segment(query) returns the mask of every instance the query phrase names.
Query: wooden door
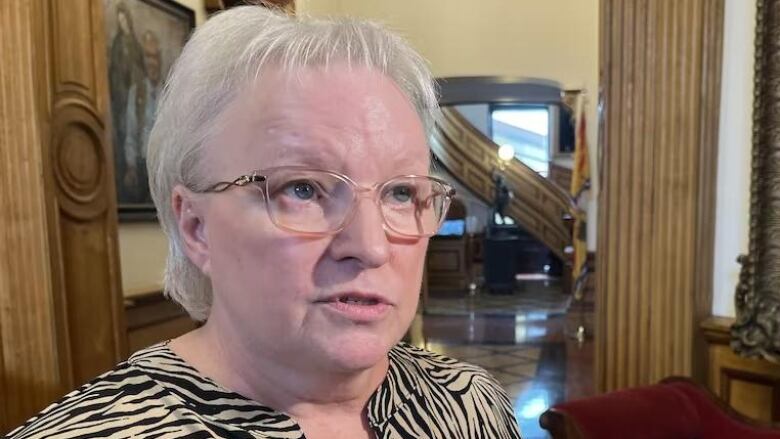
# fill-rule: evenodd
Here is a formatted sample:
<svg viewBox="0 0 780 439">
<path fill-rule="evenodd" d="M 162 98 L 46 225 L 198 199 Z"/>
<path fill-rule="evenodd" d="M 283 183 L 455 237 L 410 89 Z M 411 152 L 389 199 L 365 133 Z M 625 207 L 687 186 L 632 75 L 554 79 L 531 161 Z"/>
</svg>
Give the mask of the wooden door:
<svg viewBox="0 0 780 439">
<path fill-rule="evenodd" d="M 102 0 L 16 0 L 0 1 L 0 195 L 0 433 L 14 427 L 63 394 L 113 366 L 126 354 L 118 255 L 112 149 L 108 141 L 108 98 Z"/>
</svg>

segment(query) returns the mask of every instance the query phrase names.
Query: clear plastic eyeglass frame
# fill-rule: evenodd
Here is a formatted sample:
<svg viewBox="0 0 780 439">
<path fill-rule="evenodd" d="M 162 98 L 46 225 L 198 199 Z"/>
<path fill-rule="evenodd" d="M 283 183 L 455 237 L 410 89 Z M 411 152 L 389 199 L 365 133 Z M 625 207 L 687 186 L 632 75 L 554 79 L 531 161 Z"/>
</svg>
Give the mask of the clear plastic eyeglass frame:
<svg viewBox="0 0 780 439">
<path fill-rule="evenodd" d="M 354 216 L 359 199 L 368 195 L 372 197 L 382 216 L 385 229 L 401 236 L 416 238 L 429 237 L 436 234 L 444 220 L 452 199 L 456 192 L 450 184 L 439 178 L 421 175 L 400 175 L 368 187 L 361 186 L 347 176 L 333 171 L 297 166 L 282 166 L 257 171 L 240 176 L 232 181 L 219 182 L 194 192 L 203 193 L 221 193 L 233 187 L 243 187 L 252 184 L 258 184 L 266 204 L 266 210 L 273 224 L 282 230 L 312 236 L 325 236 L 339 233 L 348 225 Z M 305 230 L 300 227 L 291 226 L 281 221 L 270 199 L 269 181 L 277 174 L 283 172 L 328 176 L 346 184 L 353 196 L 347 208 L 339 212 L 340 219 L 323 230 Z M 415 200 L 415 219 L 418 231 L 413 233 L 408 230 L 401 230 L 390 221 L 380 196 L 397 182 L 412 181 L 429 183 L 432 189 L 432 195 L 423 200 Z M 419 216 L 420 209 L 430 209 L 435 216 L 434 223 L 423 232 Z"/>
</svg>

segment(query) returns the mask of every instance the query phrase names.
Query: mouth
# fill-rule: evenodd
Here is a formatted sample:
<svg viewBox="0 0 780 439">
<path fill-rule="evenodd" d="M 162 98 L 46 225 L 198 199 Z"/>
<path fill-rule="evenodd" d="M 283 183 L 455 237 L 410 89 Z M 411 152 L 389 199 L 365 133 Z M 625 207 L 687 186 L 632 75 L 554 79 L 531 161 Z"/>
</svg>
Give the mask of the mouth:
<svg viewBox="0 0 780 439">
<path fill-rule="evenodd" d="M 389 301 L 388 301 L 379 295 L 369 293 L 355 292 L 347 292 L 331 295 L 316 302 L 323 303 L 339 303 L 351 305 L 362 306 L 390 305 Z"/>
<path fill-rule="evenodd" d="M 346 304 L 365 306 L 370 306 L 379 304 L 380 302 L 379 300 L 372 298 L 365 298 L 350 296 L 343 296 L 335 299 L 335 301 Z"/>
<path fill-rule="evenodd" d="M 370 322 L 380 320 L 386 316 L 393 304 L 388 300 L 378 294 L 359 292 L 345 292 L 343 293 L 333 294 L 314 303 L 326 305 L 327 309 L 339 316 L 355 322 Z"/>
</svg>

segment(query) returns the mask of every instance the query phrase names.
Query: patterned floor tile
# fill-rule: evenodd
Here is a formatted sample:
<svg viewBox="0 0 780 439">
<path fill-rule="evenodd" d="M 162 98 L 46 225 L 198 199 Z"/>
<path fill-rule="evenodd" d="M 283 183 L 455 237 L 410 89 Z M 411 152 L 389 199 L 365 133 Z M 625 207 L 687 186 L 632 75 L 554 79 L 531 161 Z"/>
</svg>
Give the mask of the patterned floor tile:
<svg viewBox="0 0 780 439">
<path fill-rule="evenodd" d="M 532 281 L 519 283 L 515 293 L 508 295 L 492 295 L 488 293 L 482 293 L 475 295 L 470 295 L 464 292 L 459 293 L 439 294 L 432 293 L 427 302 L 425 308 L 426 314 L 441 315 L 466 315 L 470 314 L 485 315 L 509 315 L 522 314 L 530 311 L 539 312 L 550 315 L 563 315 L 568 308 L 572 296 L 560 293 L 560 281 L 544 282 Z"/>
<path fill-rule="evenodd" d="M 527 377 L 532 378 L 537 374 L 538 367 L 538 363 L 528 363 L 526 364 L 514 365 L 505 367 L 501 367 L 502 371 L 508 372 L 512 374 L 519 375 Z"/>
<path fill-rule="evenodd" d="M 497 370 L 489 370 L 489 373 L 506 389 L 510 386 L 517 384 L 531 381 L 533 377 L 522 376 Z"/>
<path fill-rule="evenodd" d="M 493 296 L 483 293 L 469 298 L 465 294 L 433 297 L 426 305 L 420 332 L 424 347 L 484 367 L 504 387 L 514 406 L 515 414 L 525 438 L 545 438 L 549 436 L 538 425 L 538 418 L 549 406 L 565 399 L 567 371 L 567 344 L 569 340 L 565 335 L 566 316 L 563 312 L 568 306 L 568 297 L 560 294 L 560 284 L 530 281 L 508 296 Z"/>
<path fill-rule="evenodd" d="M 508 351 L 504 352 L 508 355 L 511 355 L 530 360 L 531 361 L 538 361 L 541 353 L 541 348 L 537 347 L 526 347 L 522 348 Z"/>
<path fill-rule="evenodd" d="M 499 368 L 506 369 L 506 366 L 519 366 L 521 363 L 517 357 L 501 354 L 494 354 L 485 356 L 470 358 L 469 362 L 473 363 L 485 368 L 495 369 Z"/>
<path fill-rule="evenodd" d="M 492 351 L 478 345 L 455 345 L 451 346 L 441 345 L 435 345 L 431 346 L 428 346 L 428 349 L 443 355 L 462 360 L 471 362 L 471 358 L 488 356 L 492 354 Z"/>
</svg>

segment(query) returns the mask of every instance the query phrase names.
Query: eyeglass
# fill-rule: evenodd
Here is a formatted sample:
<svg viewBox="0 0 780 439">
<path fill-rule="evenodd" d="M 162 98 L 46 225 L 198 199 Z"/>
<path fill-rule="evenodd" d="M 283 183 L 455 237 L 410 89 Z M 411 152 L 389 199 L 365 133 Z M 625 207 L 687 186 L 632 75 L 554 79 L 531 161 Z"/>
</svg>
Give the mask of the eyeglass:
<svg viewBox="0 0 780 439">
<path fill-rule="evenodd" d="M 434 177 L 418 175 L 401 175 L 369 187 L 362 187 L 345 175 L 330 171 L 294 166 L 282 166 L 254 172 L 240 177 L 230 182 L 220 182 L 195 192 L 206 193 L 221 193 L 232 187 L 256 186 L 262 193 L 267 206 L 267 212 L 271 220 L 277 227 L 288 231 L 314 235 L 329 235 L 337 233 L 345 228 L 354 215 L 360 193 L 373 193 L 374 201 L 379 208 L 386 228 L 400 235 L 411 237 L 427 237 L 436 234 L 444 219 L 455 192 L 454 188 L 443 180 Z"/>
</svg>

